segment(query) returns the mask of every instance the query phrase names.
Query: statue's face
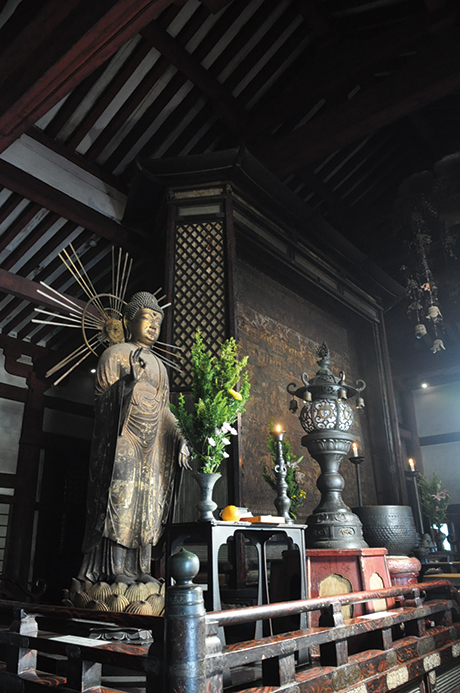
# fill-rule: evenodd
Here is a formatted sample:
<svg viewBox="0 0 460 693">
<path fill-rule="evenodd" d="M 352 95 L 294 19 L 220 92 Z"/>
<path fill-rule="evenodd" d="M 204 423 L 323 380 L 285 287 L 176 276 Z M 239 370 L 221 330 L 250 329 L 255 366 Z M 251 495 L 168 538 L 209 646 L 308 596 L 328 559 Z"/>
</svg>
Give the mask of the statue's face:
<svg viewBox="0 0 460 693">
<path fill-rule="evenodd" d="M 129 328 L 133 338 L 136 341 L 146 345 L 151 345 L 155 343 L 159 336 L 162 322 L 162 318 L 161 314 L 150 309 L 144 308 L 140 308 L 137 312 L 133 319 L 129 322 Z"/>
</svg>

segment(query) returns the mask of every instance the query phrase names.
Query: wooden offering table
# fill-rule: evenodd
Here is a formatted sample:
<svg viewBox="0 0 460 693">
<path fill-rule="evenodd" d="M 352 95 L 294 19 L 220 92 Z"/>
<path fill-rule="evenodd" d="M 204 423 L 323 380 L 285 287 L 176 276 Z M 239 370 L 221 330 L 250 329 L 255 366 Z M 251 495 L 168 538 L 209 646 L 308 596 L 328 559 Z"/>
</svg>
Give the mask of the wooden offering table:
<svg viewBox="0 0 460 693">
<path fill-rule="evenodd" d="M 166 555 L 170 556 L 187 541 L 192 544 L 204 544 L 207 550 L 207 580 L 204 594 L 206 609 L 210 611 L 219 611 L 221 607 L 221 601 L 218 572 L 218 560 L 219 550 L 230 538 L 234 537 L 240 533 L 250 541 L 257 551 L 258 559 L 258 572 L 257 605 L 269 604 L 267 546 L 268 541 L 277 534 L 286 536 L 291 547 L 297 547 L 289 552 L 293 554 L 292 561 L 297 555 L 297 571 L 300 562 L 300 590 L 302 599 L 307 598 L 307 579 L 305 562 L 298 559 L 305 554 L 305 525 L 276 524 L 245 522 L 232 522 L 215 520 L 210 522 L 179 523 L 166 525 Z M 262 637 L 262 622 L 258 621 L 256 625 L 256 637 Z M 167 584 L 172 584 L 167 560 L 166 574 Z"/>
</svg>

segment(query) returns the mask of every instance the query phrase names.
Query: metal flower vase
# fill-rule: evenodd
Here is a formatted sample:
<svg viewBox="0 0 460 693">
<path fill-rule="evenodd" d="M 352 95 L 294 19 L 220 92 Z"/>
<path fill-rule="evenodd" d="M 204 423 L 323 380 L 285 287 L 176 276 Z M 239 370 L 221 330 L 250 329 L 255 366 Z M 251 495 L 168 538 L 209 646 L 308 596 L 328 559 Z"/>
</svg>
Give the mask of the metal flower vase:
<svg viewBox="0 0 460 693">
<path fill-rule="evenodd" d="M 214 486 L 217 481 L 222 475 L 219 473 L 208 473 L 194 472 L 192 475 L 199 485 L 200 491 L 200 500 L 196 506 L 199 513 L 197 520 L 199 522 L 208 522 L 216 520 L 213 513 L 217 508 L 217 504 L 213 501 L 212 497 Z"/>
<path fill-rule="evenodd" d="M 348 432 L 353 423 L 353 411 L 347 400 L 365 389 L 365 381 L 359 380 L 356 388 L 345 384 L 345 373 L 341 372 L 339 377 L 335 377 L 329 369 L 330 361 L 328 347 L 324 343 L 317 351 L 319 370 L 310 381 L 306 373 L 301 374 L 304 387 L 297 388 L 293 382 L 287 388 L 290 394 L 300 399 L 303 403 L 299 418 L 302 426 L 306 433 L 301 442 L 308 450 L 310 454 L 320 465 L 321 473 L 316 484 L 321 494 L 321 501 L 306 521 L 308 527 L 306 533 L 308 548 L 338 549 L 356 549 L 369 547 L 364 539 L 361 520 L 345 504 L 341 496 L 345 483 L 339 472 L 341 461 L 348 452 L 354 437 Z M 289 407 L 293 412 L 298 408 L 295 399 Z M 360 396 L 357 401 L 357 408 L 365 406 Z"/>
</svg>

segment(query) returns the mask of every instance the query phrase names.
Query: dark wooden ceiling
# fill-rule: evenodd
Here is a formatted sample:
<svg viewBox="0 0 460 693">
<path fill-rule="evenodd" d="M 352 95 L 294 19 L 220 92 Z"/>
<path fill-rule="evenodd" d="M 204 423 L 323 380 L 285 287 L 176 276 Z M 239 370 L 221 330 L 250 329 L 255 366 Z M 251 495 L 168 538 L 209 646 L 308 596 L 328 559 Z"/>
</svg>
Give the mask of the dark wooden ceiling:
<svg viewBox="0 0 460 693">
<path fill-rule="evenodd" d="M 244 144 L 277 177 L 394 278 L 402 282 L 399 270 L 406 250 L 394 230 L 393 209 L 400 183 L 413 173 L 431 168 L 441 157 L 460 150 L 460 4 L 455 0 L 138 0 L 3 0 L 0 4 L 0 286 L 0 327 L 3 334 L 50 346 L 57 342 L 59 329 L 31 324 L 37 282 L 43 281 L 76 296 L 75 286 L 56 255 L 71 241 L 102 291 L 109 286 L 111 244 L 120 245 L 141 262 L 144 235 L 125 227 L 121 221 L 136 157 L 170 157 L 214 151 Z"/>
</svg>

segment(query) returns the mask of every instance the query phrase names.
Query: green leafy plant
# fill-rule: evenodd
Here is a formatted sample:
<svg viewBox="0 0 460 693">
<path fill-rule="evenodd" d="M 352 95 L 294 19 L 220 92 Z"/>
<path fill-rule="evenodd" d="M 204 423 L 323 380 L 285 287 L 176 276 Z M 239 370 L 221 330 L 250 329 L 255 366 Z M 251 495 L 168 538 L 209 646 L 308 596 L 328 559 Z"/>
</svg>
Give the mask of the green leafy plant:
<svg viewBox="0 0 460 693">
<path fill-rule="evenodd" d="M 237 434 L 233 426 L 239 414 L 245 411 L 245 406 L 249 396 L 250 386 L 246 369 L 248 356 L 238 359 L 238 346 L 233 338 L 228 339 L 221 345 L 219 357 L 213 356 L 205 350 L 201 333 L 197 331 L 192 349 L 192 404 L 189 410 L 182 392 L 179 396 L 177 406 L 171 404 L 170 406 L 178 421 L 178 426 L 199 466 L 199 472 L 215 474 L 224 458 L 229 457 L 226 448 L 230 443 L 229 436 Z"/>
<path fill-rule="evenodd" d="M 427 518 L 431 526 L 435 526 L 439 529 L 445 523 L 447 514 L 447 509 L 449 502 L 450 495 L 446 489 L 442 489 L 442 482 L 434 471 L 430 482 L 422 473 L 418 474 L 417 482 L 421 493 L 421 502 L 423 511 Z"/>
<path fill-rule="evenodd" d="M 305 474 L 299 470 L 300 463 L 303 459 L 303 456 L 296 458 L 292 452 L 290 443 L 283 438 L 282 445 L 282 449 L 286 467 L 286 472 L 287 494 L 291 501 L 289 513 L 293 519 L 297 519 L 297 512 L 306 497 L 306 492 L 302 489 L 301 484 L 305 478 Z M 270 424 L 270 432 L 267 438 L 267 446 L 273 462 L 270 470 L 264 462 L 262 470 L 262 474 L 265 481 L 277 492 L 277 485 L 275 469 L 277 459 L 276 442 L 272 436 L 273 426 L 274 425 Z"/>
</svg>

